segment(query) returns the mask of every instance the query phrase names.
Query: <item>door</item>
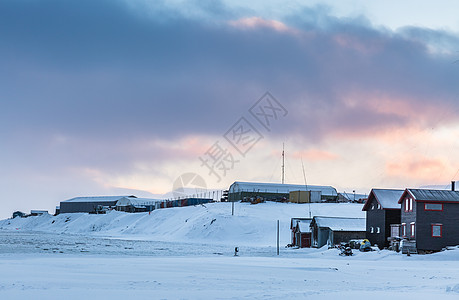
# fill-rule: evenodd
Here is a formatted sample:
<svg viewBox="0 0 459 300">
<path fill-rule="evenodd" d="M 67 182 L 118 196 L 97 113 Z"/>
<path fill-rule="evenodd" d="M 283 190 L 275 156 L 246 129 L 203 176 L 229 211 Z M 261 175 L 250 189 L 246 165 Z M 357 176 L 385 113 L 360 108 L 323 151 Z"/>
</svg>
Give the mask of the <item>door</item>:
<svg viewBox="0 0 459 300">
<path fill-rule="evenodd" d="M 302 233 L 301 236 L 301 242 L 300 247 L 302 248 L 309 247 L 307 248 L 311 247 L 311 234 L 309 233 Z"/>
</svg>

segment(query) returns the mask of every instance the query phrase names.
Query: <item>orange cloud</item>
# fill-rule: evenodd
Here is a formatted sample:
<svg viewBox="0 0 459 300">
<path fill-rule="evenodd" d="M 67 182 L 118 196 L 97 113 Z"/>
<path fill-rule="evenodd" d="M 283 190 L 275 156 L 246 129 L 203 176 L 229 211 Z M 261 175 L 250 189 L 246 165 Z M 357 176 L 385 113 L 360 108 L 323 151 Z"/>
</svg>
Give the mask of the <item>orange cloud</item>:
<svg viewBox="0 0 459 300">
<path fill-rule="evenodd" d="M 386 162 L 386 174 L 392 177 L 413 179 L 418 180 L 435 183 L 442 182 L 440 177 L 444 172 L 448 165 L 442 159 L 436 158 L 431 158 L 420 156 L 419 157 L 407 158 L 403 160 L 395 162 Z"/>
<path fill-rule="evenodd" d="M 336 154 L 329 152 L 317 149 L 310 149 L 312 150 L 302 151 L 298 151 L 293 153 L 292 157 L 297 159 L 304 158 L 311 161 L 315 161 L 332 160 L 339 158 Z"/>
</svg>

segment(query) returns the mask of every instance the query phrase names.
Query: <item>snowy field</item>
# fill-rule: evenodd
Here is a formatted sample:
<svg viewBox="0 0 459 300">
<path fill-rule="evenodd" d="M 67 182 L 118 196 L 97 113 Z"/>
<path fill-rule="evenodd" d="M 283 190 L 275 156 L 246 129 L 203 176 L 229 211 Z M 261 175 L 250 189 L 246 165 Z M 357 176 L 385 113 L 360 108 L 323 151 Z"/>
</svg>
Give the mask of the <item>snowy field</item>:
<svg viewBox="0 0 459 300">
<path fill-rule="evenodd" d="M 459 248 L 430 255 L 413 255 L 409 257 L 391 251 L 357 252 L 351 257 L 340 257 L 336 249 L 293 249 L 281 247 L 279 256 L 276 255 L 275 241 L 276 219 L 281 221 L 281 246 L 290 242 L 289 221 L 291 217 L 308 216 L 308 205 L 266 203 L 258 205 L 236 204 L 235 216 L 231 216 L 231 206 L 222 202 L 203 206 L 157 210 L 150 214 L 130 214 L 114 212 L 107 215 L 72 214 L 0 221 L 0 299 L 235 299 L 280 299 L 285 298 L 308 299 L 430 299 L 459 299 Z M 315 204 L 310 206 L 313 215 L 363 216 L 360 204 Z M 239 257 L 233 257 L 234 246 L 240 247 Z"/>
</svg>

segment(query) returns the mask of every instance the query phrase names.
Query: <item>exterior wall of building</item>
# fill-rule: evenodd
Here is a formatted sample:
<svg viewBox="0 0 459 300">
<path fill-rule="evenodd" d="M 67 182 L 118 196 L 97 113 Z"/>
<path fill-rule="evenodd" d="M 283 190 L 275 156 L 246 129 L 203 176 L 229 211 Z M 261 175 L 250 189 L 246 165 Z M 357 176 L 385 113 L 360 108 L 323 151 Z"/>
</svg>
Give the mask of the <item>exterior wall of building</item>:
<svg viewBox="0 0 459 300">
<path fill-rule="evenodd" d="M 228 197 L 228 201 L 232 202 L 237 201 L 247 200 L 251 198 L 257 199 L 255 198 L 259 197 L 262 197 L 263 199 L 270 200 L 275 200 L 288 199 L 289 197 L 289 193 L 269 193 L 259 192 L 240 191 L 242 192 L 230 193 L 229 193 Z"/>
<path fill-rule="evenodd" d="M 84 212 L 86 213 L 93 212 L 97 206 L 101 205 L 102 206 L 110 206 L 115 207 L 117 201 L 89 202 L 68 202 L 62 201 L 64 202 L 60 202 L 60 213 L 71 213 Z"/>
<path fill-rule="evenodd" d="M 237 201 L 241 201 L 247 199 L 261 197 L 266 200 L 276 200 L 289 199 L 291 193 L 267 193 L 260 191 L 242 191 L 238 192 L 228 193 L 228 201 L 232 202 Z M 321 194 L 320 200 L 326 202 L 337 202 L 337 196 L 330 196 Z M 317 192 L 313 191 L 314 195 L 311 195 L 311 202 L 317 202 Z"/>
<path fill-rule="evenodd" d="M 459 203 L 443 203 L 443 211 L 433 211 L 425 210 L 424 207 L 425 203 L 421 202 L 417 202 L 416 209 L 417 209 L 416 238 L 417 246 L 418 250 L 429 250 L 438 251 L 447 246 L 452 246 L 459 245 Z M 432 224 L 442 224 L 442 237 L 432 237 Z"/>
<path fill-rule="evenodd" d="M 320 248 L 327 244 L 329 240 L 332 241 L 331 230 L 328 228 L 318 228 L 318 234 L 317 243 L 317 247 Z"/>
<path fill-rule="evenodd" d="M 289 196 L 289 202 L 296 203 L 309 203 L 310 201 L 310 192 L 306 191 L 290 191 Z"/>
<path fill-rule="evenodd" d="M 411 238 L 411 228 L 410 224 L 414 222 L 415 224 L 415 228 L 417 228 L 416 220 L 417 216 L 416 217 L 417 207 L 416 203 L 413 199 L 413 203 L 412 210 L 410 211 L 406 211 L 405 207 L 406 207 L 405 203 L 410 198 L 410 194 L 405 194 L 404 198 L 401 204 L 401 221 L 400 219 L 401 224 L 400 233 L 401 237 L 403 237 L 413 241 L 416 240 L 416 235 L 419 233 L 415 231 L 415 236 Z M 404 226 L 405 230 L 405 234 L 403 235 L 402 231 Z"/>
<path fill-rule="evenodd" d="M 311 246 L 311 233 L 308 232 L 302 233 L 298 231 L 296 231 L 293 235 L 293 239 L 292 244 L 300 248 L 312 247 Z"/>
<path fill-rule="evenodd" d="M 401 220 L 401 210 L 397 210 L 392 209 L 388 210 L 385 210 L 385 228 L 384 226 L 385 236 L 384 247 L 389 247 L 390 245 L 390 241 L 389 243 L 388 239 L 391 235 L 391 225 L 394 224 L 400 224 Z"/>
<path fill-rule="evenodd" d="M 334 231 L 333 234 L 333 238 L 332 242 L 334 245 L 338 244 L 342 242 L 348 243 L 350 240 L 357 239 L 364 239 L 366 235 L 366 232 L 362 231 Z"/>
<path fill-rule="evenodd" d="M 366 212 L 366 237 L 370 242 L 373 245 L 377 244 L 380 247 L 384 247 L 386 243 L 386 231 L 386 226 L 385 222 L 386 218 L 386 211 L 381 208 L 378 204 L 374 197 L 372 197 L 367 201 L 370 201 L 368 209 Z"/>
</svg>

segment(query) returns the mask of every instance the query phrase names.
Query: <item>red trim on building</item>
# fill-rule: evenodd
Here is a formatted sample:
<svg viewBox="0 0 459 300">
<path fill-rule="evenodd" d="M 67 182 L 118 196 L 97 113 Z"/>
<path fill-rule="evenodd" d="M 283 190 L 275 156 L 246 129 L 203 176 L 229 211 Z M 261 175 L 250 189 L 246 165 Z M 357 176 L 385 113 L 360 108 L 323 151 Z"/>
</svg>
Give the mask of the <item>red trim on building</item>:
<svg viewBox="0 0 459 300">
<path fill-rule="evenodd" d="M 438 203 L 428 202 L 424 202 L 424 211 L 442 211 L 444 210 L 444 206 L 443 203 Z M 428 209 L 426 208 L 426 204 L 439 204 L 441 205 L 441 209 Z"/>
<path fill-rule="evenodd" d="M 439 203 L 437 204 L 443 203 L 441 204 L 446 203 L 452 203 L 459 204 L 459 201 L 434 201 L 434 202 L 431 200 L 416 200 L 417 202 L 428 203 Z"/>
</svg>

